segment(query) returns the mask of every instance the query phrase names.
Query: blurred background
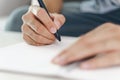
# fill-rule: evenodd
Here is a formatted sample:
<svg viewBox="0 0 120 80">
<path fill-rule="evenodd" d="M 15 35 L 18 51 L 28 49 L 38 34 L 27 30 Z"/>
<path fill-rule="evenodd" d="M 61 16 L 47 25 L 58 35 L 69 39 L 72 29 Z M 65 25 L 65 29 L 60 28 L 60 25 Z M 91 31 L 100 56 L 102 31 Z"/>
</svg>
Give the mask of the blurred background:
<svg viewBox="0 0 120 80">
<path fill-rule="evenodd" d="M 5 27 L 4 27 L 8 17 L 15 9 L 17 9 L 22 6 L 30 5 L 31 4 L 31 0 L 0 0 L 0 32 L 2 30 L 3 31 Z M 64 0 L 65 2 L 68 1 L 66 2 L 71 1 L 80 1 L 78 0 Z M 81 0 L 81 1 L 82 1 L 83 0 Z"/>
<path fill-rule="evenodd" d="M 3 16 L 5 16 L 9 14 L 9 12 L 10 14 L 13 9 L 14 11 L 14 9 L 19 7 L 22 6 L 30 4 L 30 0 L 0 0 L 0 17 Z"/>
<path fill-rule="evenodd" d="M 4 26 L 6 21 L 7 21 L 7 18 L 13 10 L 17 8 L 22 6 L 29 5 L 31 1 L 32 0 L 0 0 L 0 31 L 3 30 L 4 30 Z"/>
</svg>

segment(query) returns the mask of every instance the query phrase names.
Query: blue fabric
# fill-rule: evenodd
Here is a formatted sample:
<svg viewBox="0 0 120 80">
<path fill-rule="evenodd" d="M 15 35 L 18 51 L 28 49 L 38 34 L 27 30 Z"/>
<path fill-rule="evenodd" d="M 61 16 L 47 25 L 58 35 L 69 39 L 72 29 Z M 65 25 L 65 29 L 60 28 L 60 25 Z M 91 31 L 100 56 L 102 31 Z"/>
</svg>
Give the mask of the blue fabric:
<svg viewBox="0 0 120 80">
<path fill-rule="evenodd" d="M 5 26 L 5 30 L 8 31 L 12 31 L 21 32 L 21 27 L 23 23 L 22 20 L 22 15 L 26 13 L 28 10 L 28 6 L 24 6 L 16 9 L 11 13 Z"/>
<path fill-rule="evenodd" d="M 64 11 L 63 10 L 63 14 L 64 14 L 66 18 L 66 22 L 60 30 L 60 34 L 70 36 L 79 36 L 88 32 L 92 30 L 100 25 L 105 23 L 108 22 L 114 23 L 116 24 L 120 24 L 120 9 L 116 9 L 118 10 L 115 10 L 105 14 L 100 14 L 86 13 L 76 12 L 66 11 L 68 10 Z"/>
</svg>

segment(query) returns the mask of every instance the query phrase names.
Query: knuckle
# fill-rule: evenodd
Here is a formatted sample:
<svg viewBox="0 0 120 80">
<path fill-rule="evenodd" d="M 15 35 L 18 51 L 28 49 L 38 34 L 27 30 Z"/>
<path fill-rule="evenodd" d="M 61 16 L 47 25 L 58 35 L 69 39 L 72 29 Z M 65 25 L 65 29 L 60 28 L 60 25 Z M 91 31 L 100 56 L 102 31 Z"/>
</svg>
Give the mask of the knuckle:
<svg viewBox="0 0 120 80">
<path fill-rule="evenodd" d="M 28 18 L 26 14 L 25 13 L 22 17 L 23 22 L 24 21 Z"/>
<path fill-rule="evenodd" d="M 24 32 L 24 25 L 25 27 L 24 23 L 21 27 L 21 31 Z"/>
<path fill-rule="evenodd" d="M 60 14 L 62 15 L 60 15 L 64 22 L 66 19 L 64 16 L 65 15 Z"/>
<path fill-rule="evenodd" d="M 23 24 L 21 28 L 22 32 L 25 32 L 27 29 L 27 25 L 25 24 Z"/>
<path fill-rule="evenodd" d="M 58 19 L 61 23 L 63 25 L 66 20 L 67 19 L 63 16 L 65 15 L 60 14 L 58 18 Z"/>
<path fill-rule="evenodd" d="M 113 27 L 110 25 L 114 25 L 112 23 L 108 22 L 109 23 L 105 23 L 100 26 L 102 27 L 99 27 L 99 29 L 104 28 L 105 30 L 109 28 L 109 29 Z"/>
<path fill-rule="evenodd" d="M 26 20 L 28 18 L 29 14 L 28 12 L 26 13 L 22 16 L 22 20 Z"/>
<path fill-rule="evenodd" d="M 22 19 L 23 21 L 26 17 L 25 13 L 23 16 L 22 14 Z"/>
<path fill-rule="evenodd" d="M 107 27 L 108 26 L 114 25 L 112 23 L 108 22 L 104 24 L 103 25 Z"/>
<path fill-rule="evenodd" d="M 34 17 L 31 17 L 31 19 L 29 19 L 28 24 L 32 25 L 30 26 L 35 26 L 36 22 Z"/>
<path fill-rule="evenodd" d="M 63 17 L 63 23 L 67 20 L 65 19 L 67 18 Z"/>
<path fill-rule="evenodd" d="M 22 16 L 22 20 L 25 22 L 30 21 L 32 17 L 33 18 L 34 18 L 33 14 L 30 12 L 28 12 Z"/>
</svg>

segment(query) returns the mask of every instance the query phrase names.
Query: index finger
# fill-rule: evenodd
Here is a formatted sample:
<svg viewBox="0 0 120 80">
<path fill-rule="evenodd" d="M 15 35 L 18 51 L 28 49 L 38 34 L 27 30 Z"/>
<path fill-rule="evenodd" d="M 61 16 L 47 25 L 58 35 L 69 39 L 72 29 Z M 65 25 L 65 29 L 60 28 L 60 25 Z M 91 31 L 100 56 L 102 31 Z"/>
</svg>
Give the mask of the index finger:
<svg viewBox="0 0 120 80">
<path fill-rule="evenodd" d="M 51 33 L 56 33 L 57 31 L 57 25 L 54 24 L 54 23 L 45 10 L 46 9 L 41 8 L 38 6 L 31 6 L 30 9 L 31 12 L 44 24 Z"/>
<path fill-rule="evenodd" d="M 118 43 L 113 41 L 113 40 L 108 41 L 108 40 L 104 41 L 103 41 L 95 43 L 88 45 L 84 44 L 86 45 L 79 44 L 79 41 L 74 44 L 74 45 L 67 49 L 62 52 L 56 57 L 55 58 L 53 61 L 55 63 L 60 65 L 64 65 L 74 61 L 76 61 L 88 58 L 89 57 L 91 57 L 98 54 L 98 53 L 102 53 L 107 51 L 114 50 L 119 48 L 118 44 L 117 46 Z"/>
</svg>

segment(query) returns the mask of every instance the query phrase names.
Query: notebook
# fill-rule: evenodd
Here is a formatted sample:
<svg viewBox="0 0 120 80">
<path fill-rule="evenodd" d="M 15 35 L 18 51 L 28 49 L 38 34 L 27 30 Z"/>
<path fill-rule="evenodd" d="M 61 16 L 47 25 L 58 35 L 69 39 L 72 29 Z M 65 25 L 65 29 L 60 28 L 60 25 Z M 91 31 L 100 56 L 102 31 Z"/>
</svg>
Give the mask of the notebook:
<svg viewBox="0 0 120 80">
<path fill-rule="evenodd" d="M 51 45 L 41 46 L 38 47 L 29 45 L 23 42 L 24 43 L 21 43 L 7 47 L 3 48 L 0 49 L 0 70 L 10 71 L 23 73 L 30 74 L 38 75 L 51 76 L 59 77 L 64 78 L 79 80 L 113 80 L 120 80 L 120 67 L 113 67 L 104 69 L 92 70 L 83 70 L 79 68 L 79 66 L 80 62 L 78 62 L 62 67 L 64 66 L 59 66 L 52 63 L 51 62 L 52 58 L 57 55 L 64 49 L 68 47 L 74 43 L 77 39 L 78 38 L 64 37 L 62 38 L 62 42 L 55 42 L 55 43 Z"/>
</svg>

